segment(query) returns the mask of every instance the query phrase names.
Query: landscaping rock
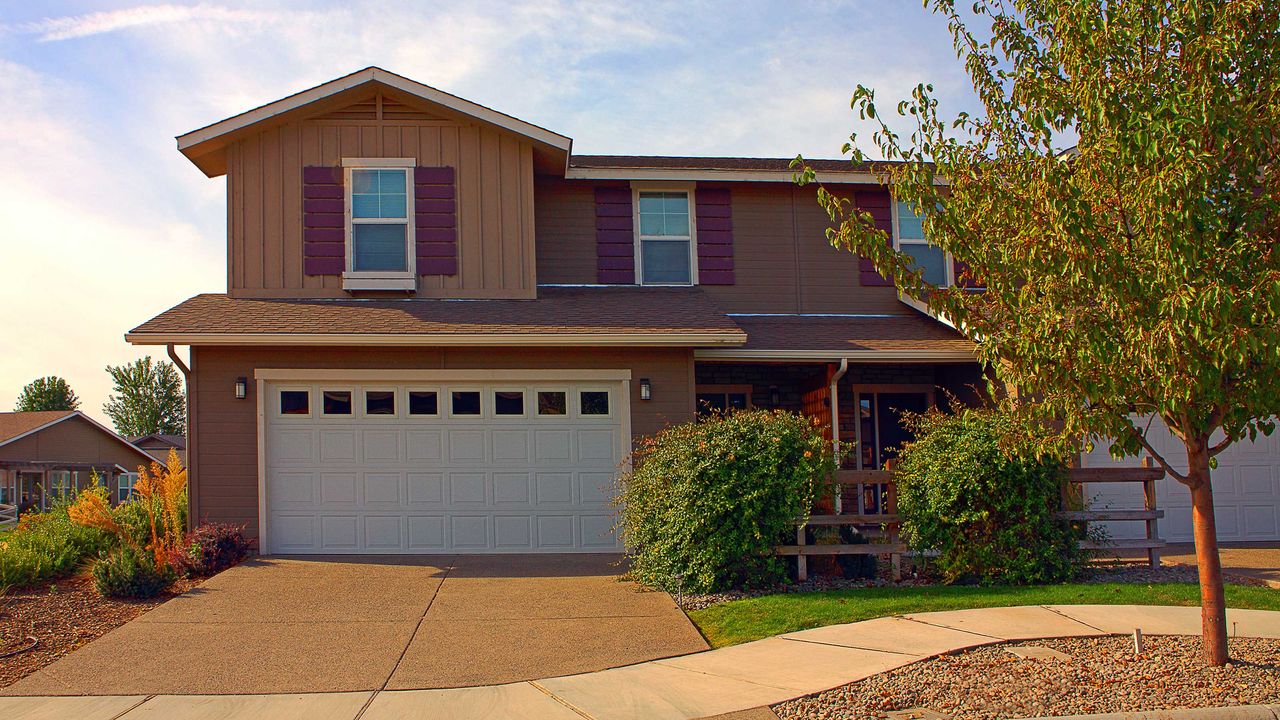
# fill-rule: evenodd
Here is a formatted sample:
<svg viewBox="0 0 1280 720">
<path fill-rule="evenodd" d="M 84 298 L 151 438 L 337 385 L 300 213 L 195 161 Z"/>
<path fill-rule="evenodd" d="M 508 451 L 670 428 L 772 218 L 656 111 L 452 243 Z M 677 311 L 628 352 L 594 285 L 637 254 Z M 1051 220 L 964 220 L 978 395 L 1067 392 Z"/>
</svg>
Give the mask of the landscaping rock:
<svg viewBox="0 0 1280 720">
<path fill-rule="evenodd" d="M 775 706 L 774 710 L 782 720 L 887 720 L 890 712 L 913 708 L 928 708 L 960 720 L 978 720 L 1274 703 L 1280 696 L 1280 641 L 1245 638 L 1230 639 L 1231 664 L 1220 668 L 1205 667 L 1201 660 L 1201 638 L 1180 636 L 1148 637 L 1144 656 L 1134 657 L 1131 637 L 1112 636 L 1097 638 L 1062 638 L 990 646 L 928 660 L 842 687 Z M 1070 656 L 1070 660 L 1018 658 L 1008 651 L 1011 647 L 1042 646 Z"/>
</svg>

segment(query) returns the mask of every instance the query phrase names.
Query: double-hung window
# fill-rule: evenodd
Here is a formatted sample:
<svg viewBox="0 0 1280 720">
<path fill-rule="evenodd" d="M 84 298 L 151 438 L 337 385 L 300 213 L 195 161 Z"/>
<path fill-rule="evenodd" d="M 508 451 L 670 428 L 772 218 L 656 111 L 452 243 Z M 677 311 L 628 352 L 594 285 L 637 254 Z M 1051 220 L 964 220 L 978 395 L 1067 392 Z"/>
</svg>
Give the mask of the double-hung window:
<svg viewBox="0 0 1280 720">
<path fill-rule="evenodd" d="M 694 230 L 690 214 L 691 194 L 688 190 L 670 191 L 640 190 L 636 192 L 637 218 L 637 281 L 644 285 L 693 285 L 694 268 L 693 264 Z"/>
<path fill-rule="evenodd" d="M 55 496 L 66 496 L 72 493 L 72 475 L 70 471 L 57 470 L 48 472 L 49 484 L 49 494 Z"/>
<path fill-rule="evenodd" d="M 135 485 L 139 477 L 138 472 L 121 473 L 118 477 L 118 484 L 117 503 L 123 503 L 129 501 L 132 497 L 135 491 Z"/>
<path fill-rule="evenodd" d="M 384 167 L 380 161 L 345 160 L 348 217 L 347 232 L 347 273 L 349 278 L 412 280 L 415 263 L 412 200 L 412 166 Z"/>
<path fill-rule="evenodd" d="M 939 287 L 951 285 L 951 270 L 946 253 L 941 249 L 929 243 L 925 235 L 922 216 L 916 214 L 909 203 L 895 202 L 896 248 L 911 256 L 923 274 L 926 282 Z"/>
</svg>

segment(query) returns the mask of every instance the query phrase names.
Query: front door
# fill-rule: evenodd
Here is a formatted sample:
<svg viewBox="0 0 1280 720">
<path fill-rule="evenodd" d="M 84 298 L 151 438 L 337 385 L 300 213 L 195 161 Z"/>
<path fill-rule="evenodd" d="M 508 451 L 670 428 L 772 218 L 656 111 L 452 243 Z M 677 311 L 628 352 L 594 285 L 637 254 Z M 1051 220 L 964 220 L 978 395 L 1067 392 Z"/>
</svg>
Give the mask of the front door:
<svg viewBox="0 0 1280 720">
<path fill-rule="evenodd" d="M 856 469 L 869 470 L 884 469 L 886 464 L 896 457 L 902 444 L 915 438 L 913 434 L 903 425 L 903 412 L 924 413 L 932 404 L 932 392 L 903 390 L 890 392 L 859 391 L 856 396 L 858 412 Z M 856 498 L 857 512 L 868 514 L 879 514 L 885 512 L 884 499 L 887 487 L 880 484 L 868 484 L 861 486 Z M 848 499 L 846 495 L 846 508 L 850 510 Z"/>
</svg>

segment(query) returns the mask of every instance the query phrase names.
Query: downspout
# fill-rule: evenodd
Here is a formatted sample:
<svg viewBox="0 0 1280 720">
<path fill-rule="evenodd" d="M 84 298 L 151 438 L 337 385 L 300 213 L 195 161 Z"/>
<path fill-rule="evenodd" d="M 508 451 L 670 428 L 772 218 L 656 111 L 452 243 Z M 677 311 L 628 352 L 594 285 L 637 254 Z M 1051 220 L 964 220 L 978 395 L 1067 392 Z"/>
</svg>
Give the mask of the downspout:
<svg viewBox="0 0 1280 720">
<path fill-rule="evenodd" d="M 187 475 L 188 509 L 187 530 L 193 530 L 197 524 L 196 520 L 199 516 L 198 497 L 197 493 L 193 492 L 196 470 L 194 466 L 196 457 L 194 424 L 195 416 L 194 406 L 195 400 L 193 392 L 191 371 L 188 365 L 177 355 L 174 344 L 170 343 L 166 345 L 167 355 L 184 376 L 186 393 L 186 407 L 187 413 L 185 451 L 185 463 Z"/>
<path fill-rule="evenodd" d="M 831 414 L 832 442 L 833 454 L 837 462 L 837 471 L 839 467 L 839 463 L 841 448 L 839 414 L 839 401 L 838 384 L 848 370 L 848 357 L 840 358 L 840 366 L 830 379 L 829 394 L 831 405 Z M 842 488 L 835 493 L 834 504 L 834 510 L 837 515 L 842 514 Z"/>
</svg>

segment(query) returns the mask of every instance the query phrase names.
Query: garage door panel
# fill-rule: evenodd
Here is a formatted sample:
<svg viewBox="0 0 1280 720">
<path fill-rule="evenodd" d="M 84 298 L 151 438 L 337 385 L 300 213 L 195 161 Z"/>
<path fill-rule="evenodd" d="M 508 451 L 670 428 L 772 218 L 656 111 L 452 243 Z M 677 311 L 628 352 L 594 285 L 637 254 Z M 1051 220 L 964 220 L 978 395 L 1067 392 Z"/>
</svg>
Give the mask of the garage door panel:
<svg viewBox="0 0 1280 720">
<path fill-rule="evenodd" d="M 492 457 L 495 464 L 512 463 L 527 464 L 530 458 L 529 449 L 529 434 L 527 430 L 522 429 L 518 430 L 493 430 L 490 435 L 492 446 Z"/>
<path fill-rule="evenodd" d="M 326 429 L 319 432 L 320 455 L 319 459 L 323 462 L 356 462 L 356 432 L 351 429 Z"/>
<path fill-rule="evenodd" d="M 342 550 L 356 550 L 359 546 L 359 516 L 353 515 L 321 515 L 320 520 L 320 544 L 322 549 L 331 551 Z"/>
<path fill-rule="evenodd" d="M 532 548 L 532 517 L 528 515 L 509 516 L 499 515 L 493 518 L 494 523 L 495 539 L 494 546 L 499 549 L 506 550 L 523 550 Z"/>
<path fill-rule="evenodd" d="M 487 473 L 481 472 L 451 472 L 448 474 L 450 493 L 449 498 L 451 503 L 455 505 L 484 505 L 487 500 L 486 488 L 487 482 Z"/>
<path fill-rule="evenodd" d="M 489 537 L 489 526 L 490 516 L 484 515 L 464 515 L 456 514 L 448 517 L 450 529 L 451 546 L 458 549 L 482 549 L 489 548 L 491 544 Z"/>
<path fill-rule="evenodd" d="M 381 473 L 365 472 L 363 478 L 363 503 L 366 508 L 378 505 L 389 505 L 397 508 L 401 503 L 400 473 Z"/>
<path fill-rule="evenodd" d="M 266 433 L 266 516 L 268 552 L 397 553 L 578 551 L 617 550 L 610 504 L 614 476 L 623 451 L 621 408 L 609 407 L 609 416 L 579 413 L 577 385 L 563 386 L 568 411 L 541 413 L 535 386 L 438 386 L 443 401 L 437 415 L 409 414 L 411 386 L 379 386 L 378 390 L 395 392 L 394 414 L 365 415 L 363 384 L 311 384 L 308 390 L 314 401 L 330 389 L 354 393 L 353 415 L 287 415 L 268 413 Z M 480 394 L 480 414 L 453 414 L 453 391 Z M 525 414 L 500 415 L 496 392 L 523 393 Z M 264 399 L 278 403 L 278 388 L 269 383 Z M 500 408 L 512 411 L 512 395 L 506 395 Z M 609 391 L 610 406 L 620 397 L 618 390 Z M 286 388 L 295 392 L 308 386 L 295 382 Z M 466 410 L 475 409 L 474 396 L 468 396 Z"/>
<path fill-rule="evenodd" d="M 320 505 L 325 508 L 332 508 L 345 505 L 350 509 L 354 509 L 357 502 L 357 482 L 356 473 L 352 472 L 336 473 L 325 472 L 320 474 Z"/>
<path fill-rule="evenodd" d="M 367 514 L 362 517 L 364 524 L 364 548 L 373 551 L 388 551 L 399 550 L 403 545 L 402 531 L 403 519 L 400 515 L 377 515 Z"/>
<path fill-rule="evenodd" d="M 495 505 L 510 505 L 515 504 L 528 505 L 530 497 L 530 473 L 493 472 L 493 496 Z"/>
<path fill-rule="evenodd" d="M 558 504 L 563 505 L 573 504 L 574 500 L 573 487 L 573 473 L 563 472 L 552 473 L 539 471 L 536 475 L 536 503 L 541 506 Z"/>
<path fill-rule="evenodd" d="M 407 533 L 407 546 L 410 550 L 425 551 L 443 550 L 447 547 L 446 542 L 446 517 L 442 515 L 411 515 L 406 517 Z"/>
<path fill-rule="evenodd" d="M 461 463 L 487 460 L 485 450 L 487 443 L 487 431 L 481 430 L 447 430 L 446 434 L 448 442 L 448 455 L 447 460 L 451 463 Z"/>
<path fill-rule="evenodd" d="M 442 473 L 409 473 L 407 477 L 407 486 L 408 490 L 407 499 L 409 505 L 420 505 L 425 504 L 442 505 L 444 501 L 444 477 Z"/>
<path fill-rule="evenodd" d="M 362 450 L 362 459 L 366 462 L 389 462 L 394 463 L 400 461 L 400 430 L 392 429 L 388 430 L 365 430 L 361 432 Z"/>
<path fill-rule="evenodd" d="M 439 430 L 408 430 L 406 434 L 407 460 L 411 461 L 432 460 L 439 460 L 443 458 L 442 445 L 443 432 Z"/>
</svg>

